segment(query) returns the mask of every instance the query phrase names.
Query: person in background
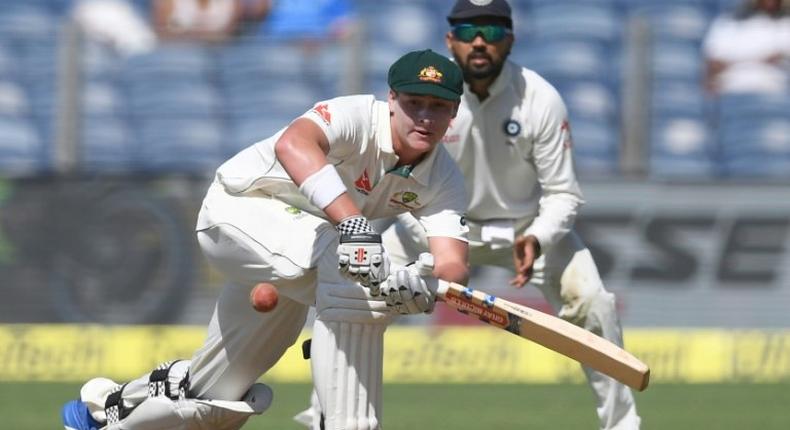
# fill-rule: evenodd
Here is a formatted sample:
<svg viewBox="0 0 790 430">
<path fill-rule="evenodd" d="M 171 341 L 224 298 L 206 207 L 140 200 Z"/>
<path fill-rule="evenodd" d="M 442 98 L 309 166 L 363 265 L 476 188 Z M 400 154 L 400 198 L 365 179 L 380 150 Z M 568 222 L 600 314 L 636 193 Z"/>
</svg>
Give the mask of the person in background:
<svg viewBox="0 0 790 430">
<path fill-rule="evenodd" d="M 206 42 L 223 42 L 235 37 L 242 20 L 244 8 L 241 0 L 154 0 L 152 4 L 152 20 L 154 28 L 161 41 L 179 41 L 184 40 Z"/>
<path fill-rule="evenodd" d="M 306 44 L 330 40 L 343 40 L 350 36 L 357 22 L 357 16 L 352 3 L 348 0 L 272 0 L 269 12 L 265 19 L 261 22 L 258 35 L 266 39 L 300 41 Z"/>
<path fill-rule="evenodd" d="M 712 23 L 703 41 L 703 52 L 705 59 L 705 87 L 708 92 L 715 95 L 722 94 L 750 93 L 757 94 L 790 94 L 790 14 L 787 7 L 787 0 L 747 0 L 736 13 L 719 16 Z"/>
<path fill-rule="evenodd" d="M 446 34 L 446 45 L 463 71 L 465 83 L 459 111 L 443 139 L 444 145 L 463 173 L 470 200 L 467 209 L 470 264 L 499 266 L 513 271 L 512 287 L 519 288 L 529 285 L 537 287 L 562 318 L 622 346 L 623 342 L 615 295 L 605 289 L 592 255 L 572 226 L 583 200 L 573 165 L 573 144 L 566 106 L 556 89 L 536 72 L 507 60 L 514 42 L 511 6 L 504 0 L 457 0 L 448 17 L 450 29 Z M 620 382 L 590 368 L 583 369 L 597 401 L 597 413 L 602 430 L 637 430 L 641 423 L 632 391 Z M 425 231 L 413 217 L 403 213 L 382 237 L 393 261 L 399 264 L 413 260 L 428 248 Z M 298 422 L 309 425 L 319 413 L 314 394 L 311 407 L 293 418 Z"/>
<path fill-rule="evenodd" d="M 155 33 L 148 22 L 134 7 L 128 0 L 80 0 L 75 2 L 71 14 L 74 21 L 81 29 L 87 40 L 109 47 L 121 57 L 143 54 L 156 48 L 158 41 Z"/>
</svg>

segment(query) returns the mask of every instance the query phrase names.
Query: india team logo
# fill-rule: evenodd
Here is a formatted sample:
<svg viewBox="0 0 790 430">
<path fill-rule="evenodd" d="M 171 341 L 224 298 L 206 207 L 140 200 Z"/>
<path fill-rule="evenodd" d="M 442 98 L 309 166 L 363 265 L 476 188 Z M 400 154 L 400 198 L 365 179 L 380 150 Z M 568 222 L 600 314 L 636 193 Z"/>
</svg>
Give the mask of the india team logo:
<svg viewBox="0 0 790 430">
<path fill-rule="evenodd" d="M 422 81 L 428 81 L 438 83 L 442 83 L 443 74 L 439 71 L 433 66 L 429 66 L 424 68 L 420 71 L 418 75 L 418 79 Z"/>
<path fill-rule="evenodd" d="M 516 121 L 512 119 L 507 119 L 503 125 L 503 130 L 505 134 L 512 137 L 516 136 L 521 132 L 521 128 L 520 124 Z"/>
</svg>

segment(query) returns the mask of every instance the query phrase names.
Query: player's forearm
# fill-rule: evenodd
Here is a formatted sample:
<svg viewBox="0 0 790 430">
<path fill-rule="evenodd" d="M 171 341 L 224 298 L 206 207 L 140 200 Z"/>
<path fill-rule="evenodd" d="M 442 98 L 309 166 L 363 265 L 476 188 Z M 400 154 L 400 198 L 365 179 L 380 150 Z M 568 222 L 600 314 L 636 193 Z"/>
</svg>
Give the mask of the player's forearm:
<svg viewBox="0 0 790 430">
<path fill-rule="evenodd" d="M 457 239 L 446 237 L 429 237 L 429 248 L 434 257 L 434 265 L 433 276 L 439 279 L 451 282 L 463 283 L 467 283 L 469 278 L 468 257 L 468 243 Z"/>
</svg>

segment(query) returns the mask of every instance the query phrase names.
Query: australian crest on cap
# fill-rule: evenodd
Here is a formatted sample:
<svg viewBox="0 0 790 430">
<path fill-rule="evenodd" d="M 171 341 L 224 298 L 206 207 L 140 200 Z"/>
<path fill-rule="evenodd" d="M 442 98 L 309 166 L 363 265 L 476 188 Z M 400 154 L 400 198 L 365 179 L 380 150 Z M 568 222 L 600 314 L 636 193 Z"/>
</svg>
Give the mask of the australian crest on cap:
<svg viewBox="0 0 790 430">
<path fill-rule="evenodd" d="M 491 0 L 470 0 L 471 3 L 477 6 L 484 6 L 489 4 L 493 1 Z"/>
<path fill-rule="evenodd" d="M 428 81 L 437 83 L 441 83 L 442 81 L 443 74 L 439 71 L 433 66 L 429 66 L 424 68 L 419 72 L 418 79 L 422 81 Z"/>
</svg>

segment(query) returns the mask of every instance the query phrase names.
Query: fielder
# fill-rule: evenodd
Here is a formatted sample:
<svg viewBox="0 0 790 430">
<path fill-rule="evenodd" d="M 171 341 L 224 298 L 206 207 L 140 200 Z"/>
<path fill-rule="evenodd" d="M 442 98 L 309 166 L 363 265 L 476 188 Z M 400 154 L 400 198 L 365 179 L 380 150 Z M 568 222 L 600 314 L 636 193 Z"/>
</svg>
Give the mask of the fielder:
<svg viewBox="0 0 790 430">
<path fill-rule="evenodd" d="M 460 68 L 445 57 L 428 50 L 408 53 L 391 65 L 388 78 L 390 90 L 386 103 L 367 95 L 340 97 L 319 103 L 280 132 L 249 147 L 220 166 L 204 200 L 197 221 L 197 238 L 207 259 L 233 281 L 222 289 L 211 320 L 205 344 L 188 360 L 167 363 L 135 381 L 120 385 L 106 378 L 94 378 L 81 388 L 80 399 L 67 403 L 62 412 L 65 429 L 152 430 L 240 429 L 251 415 L 262 413 L 270 404 L 273 392 L 265 385 L 256 383 L 297 339 L 311 305 L 316 307 L 312 346 L 314 387 L 328 429 L 380 429 L 382 389 L 383 334 L 388 324 L 397 314 L 418 314 L 432 310 L 434 298 L 414 266 L 391 266 L 380 237 L 370 226 L 369 220 L 410 212 L 423 224 L 435 262 L 434 277 L 463 283 L 468 279 L 464 179 L 440 142 L 457 111 L 464 84 Z M 255 313 L 248 300 L 251 288 L 262 280 L 278 286 L 280 301 L 269 313 Z"/>
<path fill-rule="evenodd" d="M 571 131 L 564 102 L 554 88 L 535 72 L 507 60 L 513 43 L 511 8 L 505 0 L 458 0 L 447 18 L 452 29 L 446 34 L 447 47 L 463 71 L 465 87 L 458 113 L 442 142 L 463 172 L 470 201 L 467 211 L 469 230 L 469 256 L 471 265 L 494 265 L 514 270 L 513 287 L 520 288 L 528 283 L 537 287 L 561 317 L 622 346 L 622 331 L 616 311 L 615 296 L 606 290 L 590 253 L 573 229 L 573 223 L 583 200 L 573 167 Z M 583 368 L 597 399 L 597 411 L 602 429 L 634 430 L 641 426 L 633 395 L 628 387 L 601 373 Z M 427 248 L 426 231 L 411 215 L 403 214 L 382 236 L 393 262 L 411 261 Z M 294 417 L 299 422 L 307 422 L 315 413 L 309 409 Z"/>
</svg>

